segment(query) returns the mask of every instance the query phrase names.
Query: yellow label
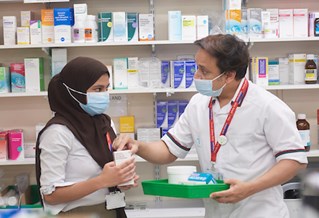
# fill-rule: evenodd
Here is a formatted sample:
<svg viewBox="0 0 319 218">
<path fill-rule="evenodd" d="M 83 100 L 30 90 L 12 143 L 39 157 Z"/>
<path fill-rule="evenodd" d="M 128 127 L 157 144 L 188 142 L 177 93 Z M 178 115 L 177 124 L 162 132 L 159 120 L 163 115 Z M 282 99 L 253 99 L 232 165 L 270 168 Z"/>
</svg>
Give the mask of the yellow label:
<svg viewBox="0 0 319 218">
<path fill-rule="evenodd" d="M 228 20 L 234 20 L 240 23 L 241 21 L 241 10 L 228 10 Z"/>
<path fill-rule="evenodd" d="M 135 126 L 134 122 L 135 124 L 134 116 L 121 116 L 120 119 L 119 124 L 120 122 L 120 132 L 123 133 L 131 133 L 135 132 Z"/>
</svg>

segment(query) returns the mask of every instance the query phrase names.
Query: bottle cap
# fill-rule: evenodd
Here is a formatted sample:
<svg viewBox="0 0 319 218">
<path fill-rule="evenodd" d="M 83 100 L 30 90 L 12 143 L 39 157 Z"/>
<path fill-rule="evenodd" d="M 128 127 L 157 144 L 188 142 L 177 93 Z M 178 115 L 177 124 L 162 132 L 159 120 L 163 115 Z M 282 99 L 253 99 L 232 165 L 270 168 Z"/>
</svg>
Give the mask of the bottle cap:
<svg viewBox="0 0 319 218">
<path fill-rule="evenodd" d="M 299 119 L 306 119 L 306 114 L 298 114 L 297 117 Z"/>
<path fill-rule="evenodd" d="M 315 59 L 315 55 L 313 54 L 308 54 L 306 56 L 308 61 L 309 60 L 314 60 Z"/>
</svg>

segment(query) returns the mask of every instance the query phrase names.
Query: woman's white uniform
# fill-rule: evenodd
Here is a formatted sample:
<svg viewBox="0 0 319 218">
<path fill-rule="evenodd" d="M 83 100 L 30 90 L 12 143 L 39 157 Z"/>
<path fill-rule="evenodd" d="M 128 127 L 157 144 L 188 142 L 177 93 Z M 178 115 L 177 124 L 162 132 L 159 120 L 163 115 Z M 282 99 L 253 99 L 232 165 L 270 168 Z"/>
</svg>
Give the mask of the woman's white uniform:
<svg viewBox="0 0 319 218">
<path fill-rule="evenodd" d="M 283 102 L 278 98 L 264 89 L 250 82 L 249 87 L 245 98 L 241 106 L 236 111 L 226 135 L 227 139 L 227 143 L 221 147 L 218 153 L 215 168 L 226 178 L 232 178 L 244 181 L 250 181 L 262 175 L 275 165 L 279 161 L 283 159 L 288 159 L 295 160 L 301 163 L 307 163 L 307 157 L 299 134 L 296 128 L 294 112 Z M 192 146 L 195 146 L 198 156 L 202 172 L 211 172 L 210 147 L 209 108 L 208 108 L 210 97 L 199 94 L 195 94 L 192 98 L 179 120 L 175 125 L 162 139 L 168 146 L 170 152 L 179 158 L 184 158 Z M 204 199 L 206 211 L 205 218 L 289 218 L 288 210 L 283 200 L 282 190 L 281 186 L 276 186 L 255 194 L 235 204 L 222 204 L 212 199 Z M 213 109 L 213 113 L 215 132 L 215 136 L 219 135 L 231 107 L 231 102 L 224 107 L 220 108 L 218 100 L 214 100 Z M 243 80 L 234 96 L 233 102 L 242 84 Z"/>
</svg>

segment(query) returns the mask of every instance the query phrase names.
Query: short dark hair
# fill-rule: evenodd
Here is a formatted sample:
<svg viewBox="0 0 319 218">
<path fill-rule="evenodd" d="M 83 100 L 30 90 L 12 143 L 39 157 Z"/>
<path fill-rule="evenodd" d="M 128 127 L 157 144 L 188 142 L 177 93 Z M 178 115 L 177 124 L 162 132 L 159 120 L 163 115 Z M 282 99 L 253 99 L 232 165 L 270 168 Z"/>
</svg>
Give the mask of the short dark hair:
<svg viewBox="0 0 319 218">
<path fill-rule="evenodd" d="M 198 46 L 203 49 L 213 57 L 217 59 L 217 66 L 221 72 L 234 71 L 236 72 L 236 78 L 237 80 L 241 79 L 245 76 L 246 72 L 249 62 L 249 54 L 248 47 L 243 40 L 241 40 L 237 37 L 233 35 L 227 34 L 219 34 L 215 35 L 210 35 L 201 39 L 195 41 L 194 44 Z"/>
</svg>

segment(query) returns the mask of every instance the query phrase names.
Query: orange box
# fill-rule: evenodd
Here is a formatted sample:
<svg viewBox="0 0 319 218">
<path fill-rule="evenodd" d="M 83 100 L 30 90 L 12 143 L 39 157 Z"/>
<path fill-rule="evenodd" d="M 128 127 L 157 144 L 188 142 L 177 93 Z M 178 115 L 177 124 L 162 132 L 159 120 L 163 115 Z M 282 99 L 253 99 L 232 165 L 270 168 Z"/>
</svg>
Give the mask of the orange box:
<svg viewBox="0 0 319 218">
<path fill-rule="evenodd" d="M 6 132 L 0 132 L 0 161 L 4 161 L 8 159 L 8 133 Z"/>
</svg>

